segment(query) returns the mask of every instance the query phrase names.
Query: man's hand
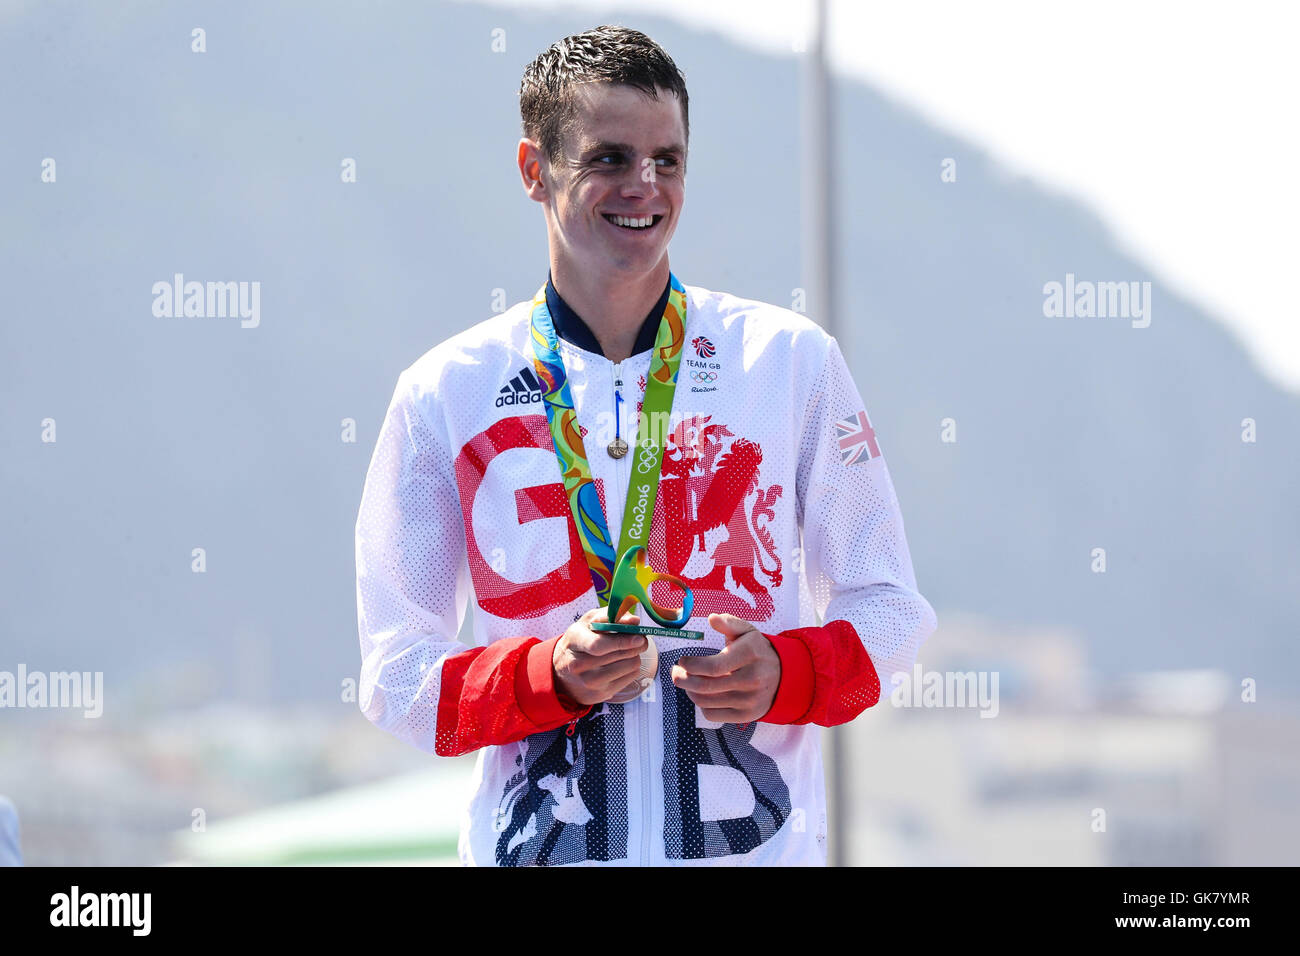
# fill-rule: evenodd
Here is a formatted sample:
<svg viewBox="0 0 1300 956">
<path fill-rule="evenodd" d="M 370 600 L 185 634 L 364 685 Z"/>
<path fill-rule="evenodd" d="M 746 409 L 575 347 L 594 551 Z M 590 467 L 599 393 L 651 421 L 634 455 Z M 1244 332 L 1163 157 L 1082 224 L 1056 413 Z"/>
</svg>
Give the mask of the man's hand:
<svg viewBox="0 0 1300 956">
<path fill-rule="evenodd" d="M 746 723 L 757 720 L 771 709 L 781 678 L 780 659 L 771 642 L 750 623 L 731 614 L 709 614 L 709 625 L 726 637 L 726 646 L 714 656 L 682 656 L 671 670 L 674 685 L 684 690 L 708 720 L 725 723 Z"/>
<path fill-rule="evenodd" d="M 627 686 L 638 675 L 640 668 L 639 654 L 649 645 L 645 636 L 593 632 L 589 625 L 598 620 L 607 620 L 608 609 L 597 608 L 587 612 L 570 626 L 556 643 L 552 659 L 556 690 L 583 706 L 603 703 Z M 639 624 L 639 616 L 628 612 L 617 621 L 622 624 Z"/>
</svg>

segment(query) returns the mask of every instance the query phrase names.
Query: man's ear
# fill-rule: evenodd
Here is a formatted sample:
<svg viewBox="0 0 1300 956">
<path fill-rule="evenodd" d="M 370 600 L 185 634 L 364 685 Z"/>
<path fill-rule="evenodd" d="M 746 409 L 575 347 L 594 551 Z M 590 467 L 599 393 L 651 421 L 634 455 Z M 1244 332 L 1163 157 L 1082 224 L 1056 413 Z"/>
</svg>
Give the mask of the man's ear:
<svg viewBox="0 0 1300 956">
<path fill-rule="evenodd" d="M 535 201 L 545 202 L 549 199 L 547 186 L 543 177 L 546 161 L 540 148 L 536 142 L 525 137 L 520 139 L 517 150 L 517 163 L 526 194 Z M 544 179 L 550 179 L 547 174 Z"/>
</svg>

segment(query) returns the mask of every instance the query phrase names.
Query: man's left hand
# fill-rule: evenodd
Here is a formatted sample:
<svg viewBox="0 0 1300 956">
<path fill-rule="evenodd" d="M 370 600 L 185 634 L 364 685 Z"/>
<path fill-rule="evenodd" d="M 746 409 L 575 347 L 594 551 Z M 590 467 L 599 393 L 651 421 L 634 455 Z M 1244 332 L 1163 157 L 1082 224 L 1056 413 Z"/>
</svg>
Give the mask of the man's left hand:
<svg viewBox="0 0 1300 956">
<path fill-rule="evenodd" d="M 723 723 L 746 723 L 757 720 L 771 709 L 780 681 L 781 666 L 779 657 L 771 642 L 750 623 L 733 615 L 715 613 L 709 615 L 709 625 L 725 636 L 726 645 L 719 653 L 709 656 L 682 656 L 672 668 L 673 684 L 684 690 L 708 720 Z"/>
</svg>

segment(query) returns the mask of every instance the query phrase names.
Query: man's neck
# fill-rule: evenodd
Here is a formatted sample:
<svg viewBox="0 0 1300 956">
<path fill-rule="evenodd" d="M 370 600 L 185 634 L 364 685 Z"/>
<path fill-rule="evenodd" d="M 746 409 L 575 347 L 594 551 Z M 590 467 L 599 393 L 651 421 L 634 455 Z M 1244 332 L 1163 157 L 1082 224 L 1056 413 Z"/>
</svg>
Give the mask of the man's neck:
<svg viewBox="0 0 1300 956">
<path fill-rule="evenodd" d="M 669 265 L 666 255 L 660 265 L 645 275 L 631 279 L 620 277 L 613 279 L 566 270 L 563 265 L 553 262 L 551 268 L 551 280 L 555 289 L 573 311 L 583 318 L 600 344 L 603 353 L 611 362 L 620 363 L 632 354 L 638 334 L 647 314 L 659 300 L 669 276 Z"/>
</svg>

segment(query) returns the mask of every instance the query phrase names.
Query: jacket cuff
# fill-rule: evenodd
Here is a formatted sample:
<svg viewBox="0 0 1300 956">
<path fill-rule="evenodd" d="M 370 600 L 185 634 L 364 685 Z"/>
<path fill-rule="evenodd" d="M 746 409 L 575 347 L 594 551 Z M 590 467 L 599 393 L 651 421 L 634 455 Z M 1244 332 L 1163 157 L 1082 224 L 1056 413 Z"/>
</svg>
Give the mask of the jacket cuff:
<svg viewBox="0 0 1300 956">
<path fill-rule="evenodd" d="M 815 674 L 810 650 L 800 639 L 782 634 L 770 635 L 765 634 L 777 652 L 782 668 L 780 681 L 772 706 L 766 714 L 758 719 L 762 722 L 781 724 L 795 724 L 808 712 L 814 700 Z"/>
<path fill-rule="evenodd" d="M 515 694 L 520 709 L 529 720 L 538 725 L 549 729 L 566 722 L 583 712 L 585 708 L 570 709 L 561 699 L 554 683 L 553 658 L 554 648 L 562 635 L 531 645 L 515 671 Z"/>
</svg>

